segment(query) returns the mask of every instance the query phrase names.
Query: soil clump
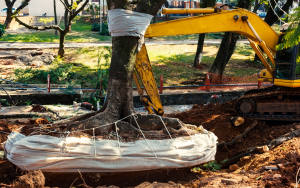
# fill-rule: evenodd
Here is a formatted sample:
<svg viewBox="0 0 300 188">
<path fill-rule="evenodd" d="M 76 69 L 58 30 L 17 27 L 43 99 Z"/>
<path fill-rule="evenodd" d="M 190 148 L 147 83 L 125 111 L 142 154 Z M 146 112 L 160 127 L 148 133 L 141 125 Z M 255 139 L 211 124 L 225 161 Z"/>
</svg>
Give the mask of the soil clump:
<svg viewBox="0 0 300 188">
<path fill-rule="evenodd" d="M 46 112 L 47 110 L 43 107 L 39 105 L 34 105 L 30 111 L 31 112 Z"/>
<path fill-rule="evenodd" d="M 45 182 L 45 178 L 42 172 L 42 171 L 39 170 L 37 171 L 30 172 L 20 177 L 17 183 L 18 188 L 44 188 Z"/>
</svg>

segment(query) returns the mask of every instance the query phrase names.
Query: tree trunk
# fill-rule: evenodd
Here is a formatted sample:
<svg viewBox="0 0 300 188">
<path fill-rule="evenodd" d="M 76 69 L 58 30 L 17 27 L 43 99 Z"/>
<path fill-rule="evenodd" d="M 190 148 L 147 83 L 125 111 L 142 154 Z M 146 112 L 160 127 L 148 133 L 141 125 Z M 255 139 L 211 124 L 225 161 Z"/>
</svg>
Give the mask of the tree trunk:
<svg viewBox="0 0 300 188">
<path fill-rule="evenodd" d="M 216 58 L 209 72 L 221 75 L 223 75 L 224 70 L 234 51 L 236 43 L 239 37 L 239 34 L 235 33 L 226 32 L 223 38 Z M 241 8 L 249 9 L 250 7 L 250 2 L 249 0 L 243 1 L 245 0 L 238 0 L 238 2 L 237 6 Z"/>
<path fill-rule="evenodd" d="M 133 98 L 132 94 L 134 66 L 138 49 L 139 38 L 130 36 L 122 36 L 118 37 L 112 37 L 112 53 L 107 92 L 107 99 L 102 109 L 96 114 L 82 116 L 71 120 L 67 125 L 67 130 L 73 130 L 92 129 L 101 125 L 107 125 L 100 128 L 94 129 L 96 134 L 107 133 L 112 130 L 114 126 L 113 122 L 131 115 L 134 113 Z M 113 0 L 109 0 L 107 2 L 109 9 L 125 9 L 155 15 L 164 2 L 164 0 L 140 0 L 135 8 L 127 1 Z M 160 118 L 156 116 L 139 116 L 136 120 L 141 127 L 142 130 L 144 128 L 150 130 L 155 127 L 163 128 Z M 124 125 L 122 128 L 118 124 L 118 128 L 124 130 L 124 127 L 128 129 L 135 129 L 136 124 L 132 117 L 118 122 Z M 162 117 L 166 125 L 175 128 L 181 128 L 179 123 L 176 119 Z"/>
<path fill-rule="evenodd" d="M 226 32 L 223 38 L 216 58 L 209 72 L 214 73 L 219 75 L 223 75 L 224 70 L 234 51 L 236 43 L 239 37 L 239 34 L 236 33 Z"/>
<path fill-rule="evenodd" d="M 65 37 L 67 33 L 65 32 L 60 32 L 60 36 L 59 49 L 58 54 L 61 58 L 62 56 L 63 58 L 65 51 L 64 47 Z"/>
<path fill-rule="evenodd" d="M 122 117 L 125 117 L 133 113 L 133 97 L 132 93 L 133 81 L 133 69 L 135 62 L 135 57 L 137 53 L 138 41 L 137 37 L 124 36 L 122 37 L 113 37 L 112 40 L 113 49 L 112 50 L 112 56 L 110 69 L 109 76 L 107 98 L 107 106 L 104 112 L 98 114 L 82 122 L 75 123 L 68 127 L 68 130 L 74 130 L 81 129 L 80 124 L 83 124 L 85 129 L 93 128 L 93 127 L 101 125 L 113 123 Z M 108 132 L 111 126 L 107 126 L 100 130 L 102 131 L 97 130 L 97 134 L 101 134 L 101 132 Z"/>
<path fill-rule="evenodd" d="M 153 23 L 152 21 L 153 24 L 157 22 L 157 16 L 156 14 L 153 18 Z"/>
<path fill-rule="evenodd" d="M 12 13 L 13 15 L 12 10 L 13 6 L 15 2 L 15 0 L 13 1 L 9 0 L 5 0 L 5 1 L 7 8 L 7 14 L 5 22 L 5 28 L 8 29 L 10 28 L 10 24 L 11 24 L 13 18 L 12 17 Z"/>
<path fill-rule="evenodd" d="M 199 34 L 198 43 L 197 49 L 194 61 L 194 63 L 193 67 L 195 67 L 195 68 L 200 66 L 202 58 L 203 49 L 205 38 L 205 34 Z M 203 4 L 202 8 L 211 7 L 215 6 L 215 1 L 213 0 L 206 0 L 202 2 L 204 3 Z"/>
<path fill-rule="evenodd" d="M 65 28 L 69 27 L 68 26 L 68 17 L 69 13 L 68 10 L 65 10 L 64 17 Z"/>
<path fill-rule="evenodd" d="M 12 11 L 8 11 L 7 9 L 7 14 L 5 22 L 5 28 L 8 29 L 10 28 L 10 24 L 11 24 L 13 18 L 12 17 Z"/>
<path fill-rule="evenodd" d="M 205 38 L 205 34 L 199 34 L 197 49 L 194 61 L 194 65 L 192 66 L 196 68 L 200 66 L 202 58 L 203 49 Z"/>
</svg>

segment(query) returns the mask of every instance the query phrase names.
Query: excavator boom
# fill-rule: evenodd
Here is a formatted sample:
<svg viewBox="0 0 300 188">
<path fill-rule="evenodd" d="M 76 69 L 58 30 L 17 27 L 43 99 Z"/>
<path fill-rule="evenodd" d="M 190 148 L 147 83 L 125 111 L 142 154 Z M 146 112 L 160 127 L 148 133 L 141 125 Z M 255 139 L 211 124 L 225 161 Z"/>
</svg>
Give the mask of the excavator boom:
<svg viewBox="0 0 300 188">
<path fill-rule="evenodd" d="M 191 17 L 159 23 L 151 24 L 148 28 L 145 34 L 145 38 L 167 36 L 184 35 L 210 33 L 225 32 L 233 32 L 238 33 L 248 38 L 251 46 L 256 52 L 269 73 L 268 75 L 273 75 L 275 64 L 275 60 L 276 46 L 278 42 L 279 36 L 268 24 L 255 14 L 244 9 L 239 8 L 232 10 L 223 10 L 216 8 L 208 8 L 204 9 L 163 9 L 163 13 L 178 14 L 194 13 L 197 14 L 201 13 L 205 15 Z M 139 88 L 139 94 L 141 95 L 141 99 L 150 113 L 154 112 L 159 115 L 164 115 L 162 106 L 158 92 L 158 90 L 152 71 L 150 62 L 145 45 L 144 45 L 141 50 L 137 55 L 135 67 L 137 74 L 135 73 L 134 78 L 137 88 Z M 138 77 L 145 89 L 141 90 L 140 84 L 137 80 Z M 271 64 L 263 53 L 263 50 L 271 61 Z M 145 90 L 149 98 L 143 96 L 144 91 Z"/>
<path fill-rule="evenodd" d="M 271 50 L 275 54 L 275 48 L 277 44 L 279 36 L 272 28 L 257 15 L 244 9 L 233 9 L 235 10 L 225 11 L 210 14 L 206 14 L 202 16 L 197 16 L 186 18 L 169 21 L 160 23 L 151 24 L 148 28 L 145 34 L 145 38 L 155 37 L 170 36 L 180 35 L 201 34 L 206 33 L 229 32 L 233 32 L 238 33 L 245 36 L 255 42 L 260 42 L 248 25 L 247 22 L 242 20 L 243 16 L 247 16 L 249 21 L 259 37 L 262 39 Z"/>
</svg>

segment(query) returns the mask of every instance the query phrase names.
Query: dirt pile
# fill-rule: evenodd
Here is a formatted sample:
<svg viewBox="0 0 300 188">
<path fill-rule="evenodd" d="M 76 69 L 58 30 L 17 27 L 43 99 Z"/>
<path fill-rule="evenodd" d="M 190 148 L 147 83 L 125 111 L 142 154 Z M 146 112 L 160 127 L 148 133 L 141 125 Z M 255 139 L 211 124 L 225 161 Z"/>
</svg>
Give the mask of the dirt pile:
<svg viewBox="0 0 300 188">
<path fill-rule="evenodd" d="M 19 181 L 17 183 L 17 187 L 20 188 L 44 188 L 45 182 L 45 178 L 42 172 L 42 171 L 39 170 L 37 171 L 30 172 L 20 177 L 19 176 Z"/>
<path fill-rule="evenodd" d="M 48 52 L 44 52 L 40 49 L 36 50 L 15 50 L 5 51 L 15 56 L 17 58 L 14 60 L 10 59 L 4 60 L 1 61 L 0 64 L 5 65 L 11 65 L 15 64 L 17 65 L 24 66 L 39 67 L 43 65 L 50 65 L 56 56 L 56 54 Z"/>
<path fill-rule="evenodd" d="M 138 188 L 163 188 L 161 187 L 168 188 L 183 188 L 184 186 L 180 184 L 177 184 L 171 181 L 167 182 L 169 183 L 165 183 L 153 182 L 154 183 L 145 182 L 135 187 Z"/>
<path fill-rule="evenodd" d="M 181 113 L 167 115 L 170 117 L 178 118 L 183 122 L 187 124 L 192 124 L 198 126 L 202 125 L 206 129 L 214 133 L 218 138 L 218 143 L 226 142 L 226 143 L 230 141 L 237 136 L 241 134 L 253 123 L 252 119 L 245 117 L 245 123 L 239 126 L 233 126 L 231 119 L 232 117 L 236 117 L 236 115 L 234 107 L 235 101 L 231 101 L 221 104 L 214 104 L 204 105 L 200 104 L 196 105 L 191 109 Z M 251 148 L 264 145 L 276 138 L 280 136 L 290 132 L 296 129 L 297 123 L 283 122 L 258 122 L 257 126 L 249 132 L 244 140 L 238 141 L 233 145 L 229 147 L 222 148 L 218 148 L 216 156 L 216 160 L 220 162 L 226 159 L 229 159 L 235 156 L 248 151 Z"/>
<path fill-rule="evenodd" d="M 20 127 L 18 126 L 14 123 L 4 120 L 0 120 L 0 143 L 2 143 L 6 141 L 7 139 L 8 134 L 14 130 L 16 130 Z M 3 150 L 2 147 L 0 150 Z"/>
<path fill-rule="evenodd" d="M 34 105 L 30 111 L 31 112 L 46 112 L 47 110 L 43 107 L 39 105 Z"/>
<path fill-rule="evenodd" d="M 289 140 L 265 153 L 261 154 L 255 154 L 250 156 L 242 157 L 248 159 L 240 161 L 246 161 L 245 165 L 233 173 L 243 173 L 254 172 L 258 174 L 256 178 L 260 180 L 264 183 L 265 187 L 295 187 L 295 180 L 298 172 L 300 168 L 300 137 L 296 137 L 290 140 Z M 298 175 L 298 180 L 300 177 Z"/>
</svg>

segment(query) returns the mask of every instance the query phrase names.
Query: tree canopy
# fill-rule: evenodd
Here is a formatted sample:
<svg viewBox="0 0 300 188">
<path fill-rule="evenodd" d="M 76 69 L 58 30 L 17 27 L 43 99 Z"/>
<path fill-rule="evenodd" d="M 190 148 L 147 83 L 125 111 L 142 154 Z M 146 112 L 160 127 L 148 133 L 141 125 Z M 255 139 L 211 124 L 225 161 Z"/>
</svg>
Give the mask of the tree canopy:
<svg viewBox="0 0 300 188">
<path fill-rule="evenodd" d="M 295 11 L 293 13 L 288 15 L 288 20 L 291 20 L 290 24 L 286 33 L 284 37 L 284 39 L 283 43 L 278 45 L 277 48 L 277 50 L 284 48 L 289 48 L 299 44 L 300 40 L 300 7 L 297 8 L 293 10 Z M 298 52 L 297 60 L 298 64 L 300 61 L 300 55 Z"/>
</svg>

